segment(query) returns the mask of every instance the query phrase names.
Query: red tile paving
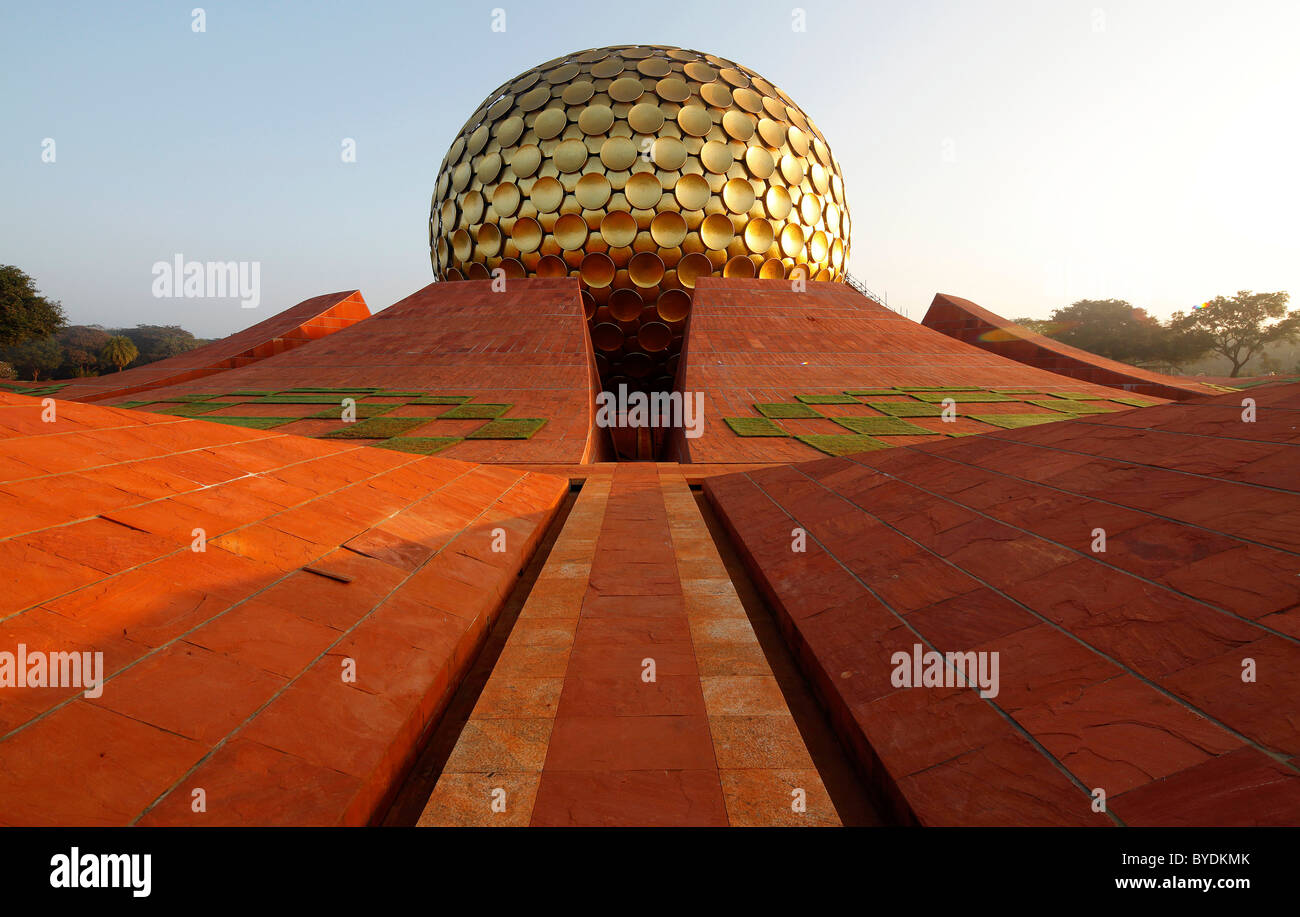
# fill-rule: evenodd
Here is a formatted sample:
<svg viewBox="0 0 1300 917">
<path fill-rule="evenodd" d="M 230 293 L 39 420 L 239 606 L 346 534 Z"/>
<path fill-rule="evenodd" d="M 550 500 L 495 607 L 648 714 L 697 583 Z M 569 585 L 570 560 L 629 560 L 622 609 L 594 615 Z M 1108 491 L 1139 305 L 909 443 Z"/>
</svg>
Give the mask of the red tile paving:
<svg viewBox="0 0 1300 917">
<path fill-rule="evenodd" d="M 182 407 L 187 396 L 310 389 L 331 390 L 333 402 L 301 404 L 264 404 L 248 397 L 217 397 L 215 402 L 246 402 L 212 412 L 216 416 L 308 417 L 334 407 L 345 394 L 354 394 L 360 404 L 378 404 L 393 411 L 392 417 L 412 416 L 400 406 L 420 394 L 469 397 L 477 404 L 509 404 L 505 418 L 544 418 L 545 424 L 528 439 L 463 439 L 437 455 L 472 462 L 582 463 L 607 457 L 609 437 L 595 427 L 596 371 L 577 279 L 536 279 L 511 281 L 505 291 L 494 291 L 492 281 L 436 282 L 357 324 L 307 345 L 214 377 L 193 379 L 147 392 L 153 408 Z M 430 411 L 430 421 L 418 430 L 403 431 L 403 436 L 463 436 L 482 427 L 486 421 L 436 420 Z M 302 420 L 286 432 L 317 435 L 332 428 Z M 412 393 L 407 399 L 352 391 L 353 387 Z M 438 414 L 452 409 L 451 404 L 439 406 Z"/>
<path fill-rule="evenodd" d="M 1136 393 L 1174 400 L 1217 394 L 1221 388 L 1198 381 L 1169 376 L 1107 359 L 1041 335 L 991 312 L 966 299 L 946 294 L 937 294 L 921 324 L 959 340 L 1013 360 L 1081 381 L 1125 389 Z"/>
<path fill-rule="evenodd" d="M 798 395 L 844 395 L 845 391 L 902 386 L 975 386 L 1029 389 L 1008 402 L 988 405 L 959 404 L 960 424 L 929 425 L 936 435 L 988 431 L 995 427 L 969 419 L 972 414 L 1052 413 L 1022 401 L 1066 391 L 1095 398 L 1112 410 L 1128 410 L 1129 406 L 1105 400 L 1133 394 L 1034 368 L 945 335 L 900 316 L 843 284 L 812 282 L 800 293 L 792 292 L 789 281 L 703 278 L 696 287 L 686 340 L 678 365 L 676 389 L 686 392 L 704 392 L 704 435 L 693 440 L 674 432 L 667 458 L 689 463 L 741 463 L 802 461 L 820 457 L 818 449 L 791 436 L 737 436 L 723 418 L 758 418 L 757 403 L 795 403 Z M 855 404 L 811 406 L 826 417 L 882 416 L 864 402 L 916 401 L 911 396 L 885 395 L 848 398 Z M 849 433 L 829 420 L 779 421 L 789 434 Z M 908 445 L 918 441 L 890 435 L 882 445 Z"/>
<path fill-rule="evenodd" d="M 360 291 L 322 294 L 308 299 L 242 331 L 178 355 L 129 370 L 73 381 L 59 391 L 59 398 L 93 402 L 201 379 L 251 364 L 312 342 L 366 319 L 370 313 Z"/>
<path fill-rule="evenodd" d="M 1300 385 L 1287 385 L 1042 426 L 708 478 L 704 484 L 847 745 L 902 818 L 934 824 L 1295 824 L 1300 810 L 1300 709 L 1300 638 L 1285 624 L 1300 606 Z M 893 654 L 916 646 L 942 653 L 999 653 L 1000 687 L 993 697 L 962 687 L 911 689 L 893 684 Z M 1090 792 L 1100 787 L 1108 795 L 1107 815 L 1092 811 Z M 1242 397 L 1257 401 L 1257 421 L 1242 422 Z M 807 553 L 792 551 L 794 528 L 807 531 Z M 1096 528 L 1106 529 L 1105 553 L 1093 551 Z"/>
<path fill-rule="evenodd" d="M 840 823 L 688 488 L 671 475 L 661 478 L 654 464 L 619 465 L 613 475 L 587 482 L 441 775 L 420 821 L 424 825 L 683 826 Z M 792 811 L 792 792 L 800 788 L 807 795 L 807 812 Z M 654 664 L 653 681 L 642 678 L 648 661 Z"/>
<path fill-rule="evenodd" d="M 569 486 L 561 478 L 71 402 L 57 402 L 54 422 L 33 424 L 44 408 L 41 399 L 0 393 L 0 499 L 8 502 L 0 548 L 7 570 L 22 570 L 0 598 L 0 652 L 103 653 L 102 694 L 83 696 L 78 687 L 6 686 L 0 712 L 0 822 L 7 824 L 363 824 L 378 817 L 469 664 Z M 206 812 L 191 807 L 194 789 L 206 792 Z M 196 527 L 205 530 L 204 551 L 192 550 Z M 492 550 L 496 534 L 505 534 L 504 551 Z"/>
</svg>

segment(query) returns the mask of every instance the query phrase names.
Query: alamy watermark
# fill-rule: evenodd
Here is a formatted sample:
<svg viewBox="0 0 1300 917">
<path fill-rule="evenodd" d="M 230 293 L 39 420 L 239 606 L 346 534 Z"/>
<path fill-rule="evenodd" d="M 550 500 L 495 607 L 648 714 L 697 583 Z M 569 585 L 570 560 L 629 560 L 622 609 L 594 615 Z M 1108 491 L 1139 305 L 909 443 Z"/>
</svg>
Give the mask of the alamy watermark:
<svg viewBox="0 0 1300 917">
<path fill-rule="evenodd" d="M 260 262 L 254 261 L 202 262 L 185 260 L 182 254 L 176 253 L 171 262 L 159 261 L 152 265 L 153 282 L 152 295 L 157 298 L 239 298 L 242 308 L 257 308 L 260 304 Z"/>
<path fill-rule="evenodd" d="M 102 695 L 104 670 L 103 652 L 59 652 L 29 651 L 24 643 L 19 643 L 16 652 L 0 651 L 0 688 L 55 688 L 70 687 L 83 688 L 85 698 L 97 698 Z"/>
<path fill-rule="evenodd" d="M 640 391 L 628 392 L 627 384 L 619 384 L 617 393 L 602 390 L 596 397 L 596 425 L 601 428 L 625 427 L 630 428 L 683 428 L 687 439 L 699 438 L 703 433 L 703 392 L 659 392 L 647 393 Z"/>
</svg>

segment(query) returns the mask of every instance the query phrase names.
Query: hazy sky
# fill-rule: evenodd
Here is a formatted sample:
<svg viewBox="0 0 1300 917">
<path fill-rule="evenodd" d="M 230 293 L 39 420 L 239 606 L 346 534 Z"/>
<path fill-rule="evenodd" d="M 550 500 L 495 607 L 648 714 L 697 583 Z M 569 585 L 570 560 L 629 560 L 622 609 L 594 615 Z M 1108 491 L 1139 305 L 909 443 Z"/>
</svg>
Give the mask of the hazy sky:
<svg viewBox="0 0 1300 917">
<path fill-rule="evenodd" d="M 824 2 L 800 0 L 808 31 L 791 30 L 793 3 L 603 2 L 330 2 L 5 3 L 0 11 L 0 260 L 21 266 L 81 324 L 178 323 L 204 337 L 229 333 L 319 292 L 358 288 L 377 311 L 432 280 L 426 241 L 428 208 L 439 162 L 459 127 L 493 88 L 523 70 L 569 51 L 620 43 L 671 44 L 730 56 L 781 87 L 817 120 L 842 166 L 854 225 L 850 270 L 918 320 L 938 290 L 962 295 L 1006 316 L 1040 315 L 1081 297 L 1123 297 L 1161 316 L 1237 288 L 1300 291 L 1300 105 L 1300 2 L 1057 0 L 1014 2 Z M 262 304 L 243 310 L 235 300 L 155 299 L 151 266 L 178 253 L 197 261 L 261 261 Z M 191 9 L 203 4 L 207 32 L 191 31 Z M 342 138 L 355 138 L 357 162 L 341 162 Z M 494 7 L 507 10 L 505 33 L 489 29 Z M 44 139 L 55 140 L 55 163 L 41 162 Z"/>
</svg>

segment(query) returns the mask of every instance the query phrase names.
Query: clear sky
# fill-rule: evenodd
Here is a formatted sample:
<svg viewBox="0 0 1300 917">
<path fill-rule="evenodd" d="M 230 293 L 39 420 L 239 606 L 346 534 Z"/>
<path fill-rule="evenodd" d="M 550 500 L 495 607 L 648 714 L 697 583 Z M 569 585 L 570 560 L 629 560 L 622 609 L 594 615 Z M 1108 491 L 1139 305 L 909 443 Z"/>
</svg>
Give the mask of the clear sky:
<svg viewBox="0 0 1300 917">
<path fill-rule="evenodd" d="M 1122 297 L 1161 316 L 1238 288 L 1290 291 L 1300 305 L 1300 3 L 1295 0 L 1020 0 L 1016 2 L 819 2 L 471 2 L 4 2 L 0 14 L 0 260 L 21 266 L 81 324 L 178 323 L 202 336 L 224 335 L 317 293 L 358 288 L 377 311 L 432 280 L 426 243 L 428 206 L 441 158 L 462 123 L 492 89 L 518 73 L 568 51 L 619 43 L 673 44 L 731 57 L 783 88 L 818 121 L 843 168 L 854 228 L 850 270 L 918 320 L 938 290 L 964 296 L 1007 316 L 1041 316 L 1078 298 Z M 261 261 L 262 304 L 255 312 L 231 300 L 155 299 L 151 266 L 179 254 L 196 261 Z M 191 9 L 203 4 L 207 32 L 191 31 Z M 342 138 L 356 140 L 356 163 L 341 162 Z M 506 9 L 506 32 L 490 31 L 494 7 Z M 806 12 L 806 32 L 791 30 L 795 3 Z M 55 163 L 41 162 L 44 139 L 55 140 Z"/>
</svg>

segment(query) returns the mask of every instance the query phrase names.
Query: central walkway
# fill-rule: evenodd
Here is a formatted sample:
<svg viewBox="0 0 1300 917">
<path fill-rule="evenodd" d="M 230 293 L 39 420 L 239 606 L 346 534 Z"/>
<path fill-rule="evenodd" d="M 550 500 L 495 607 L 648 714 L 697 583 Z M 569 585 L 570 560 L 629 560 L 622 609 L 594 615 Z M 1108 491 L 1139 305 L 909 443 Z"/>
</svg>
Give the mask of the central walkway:
<svg viewBox="0 0 1300 917">
<path fill-rule="evenodd" d="M 662 477 L 654 464 L 623 464 L 608 478 L 592 478 L 584 487 L 427 802 L 420 825 L 639 825 L 837 825 L 839 819 L 687 485 L 678 477 Z"/>
</svg>

